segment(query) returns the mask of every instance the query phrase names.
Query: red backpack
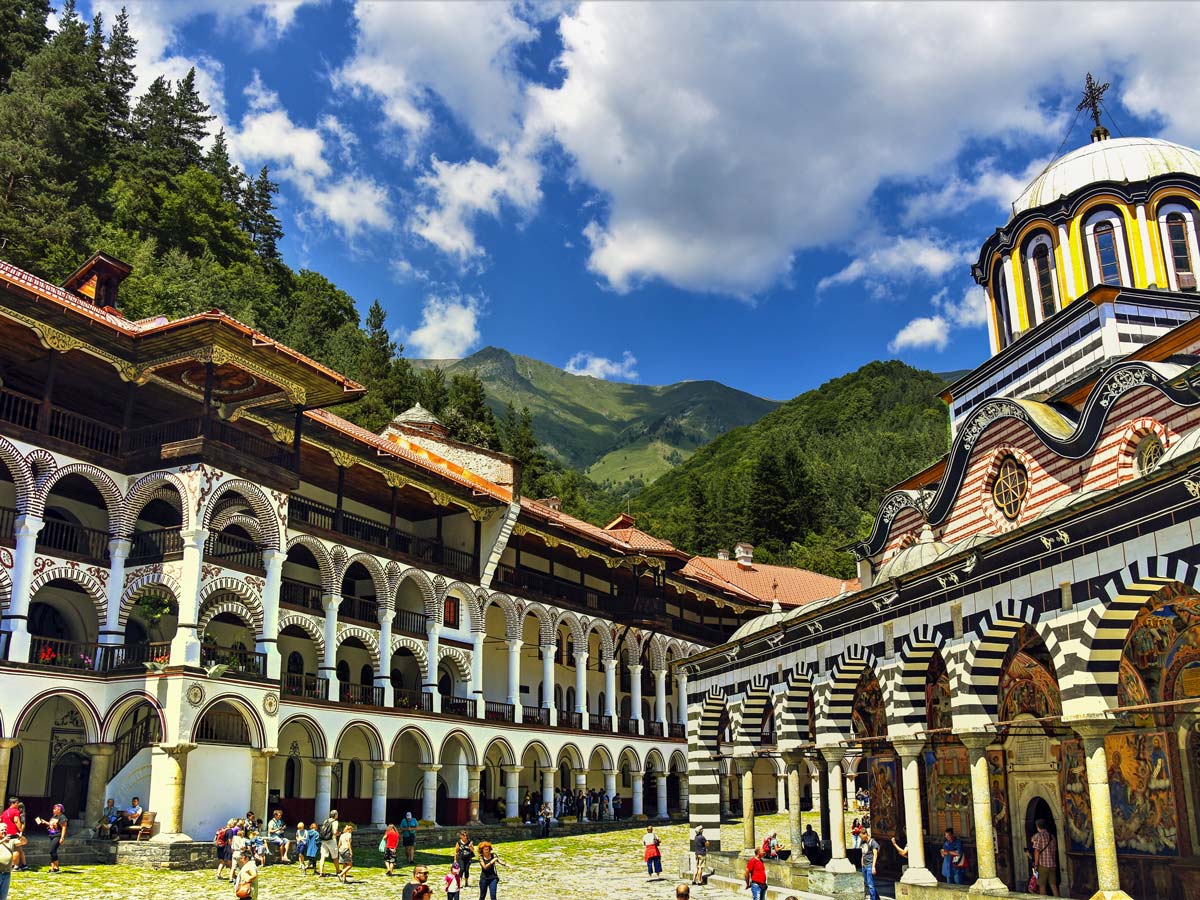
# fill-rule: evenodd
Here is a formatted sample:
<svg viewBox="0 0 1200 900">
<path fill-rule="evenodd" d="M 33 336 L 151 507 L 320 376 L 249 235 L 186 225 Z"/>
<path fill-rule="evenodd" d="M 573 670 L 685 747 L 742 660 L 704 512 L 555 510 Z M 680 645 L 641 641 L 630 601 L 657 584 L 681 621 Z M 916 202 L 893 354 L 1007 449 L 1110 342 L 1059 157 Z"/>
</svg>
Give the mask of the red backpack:
<svg viewBox="0 0 1200 900">
<path fill-rule="evenodd" d="M 222 848 L 225 846 L 226 842 L 228 827 L 221 827 L 214 835 L 214 843 L 218 848 Z"/>
</svg>

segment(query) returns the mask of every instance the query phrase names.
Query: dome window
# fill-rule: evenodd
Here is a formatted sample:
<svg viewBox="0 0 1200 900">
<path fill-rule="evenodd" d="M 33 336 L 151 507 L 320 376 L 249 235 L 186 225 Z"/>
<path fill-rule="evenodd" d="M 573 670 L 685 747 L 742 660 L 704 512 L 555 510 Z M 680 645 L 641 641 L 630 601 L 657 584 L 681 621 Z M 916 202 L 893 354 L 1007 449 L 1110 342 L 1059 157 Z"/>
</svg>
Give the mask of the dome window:
<svg viewBox="0 0 1200 900">
<path fill-rule="evenodd" d="M 1004 270 L 998 265 L 993 280 L 992 299 L 996 314 L 998 345 L 998 350 L 1002 350 L 1012 342 L 1012 330 L 1008 294 Z"/>
<path fill-rule="evenodd" d="M 1176 273 L 1189 273 L 1193 272 L 1188 243 L 1187 230 L 1187 223 L 1182 213 L 1174 212 L 1167 216 L 1167 229 L 1172 259 Z"/>
<path fill-rule="evenodd" d="M 1121 285 L 1121 277 L 1116 240 L 1113 224 L 1107 220 L 1099 223 L 1095 226 L 1092 236 L 1101 283 L 1115 285 Z"/>
<path fill-rule="evenodd" d="M 1163 444 L 1156 433 L 1148 433 L 1140 440 L 1135 449 L 1135 464 L 1138 475 L 1146 475 L 1158 466 L 1165 452 Z"/>
<path fill-rule="evenodd" d="M 1028 491 L 1029 483 L 1028 474 L 1024 466 L 1013 456 L 1007 454 L 1002 460 L 992 487 L 993 502 L 998 510 L 1010 521 L 1017 519 Z"/>
<path fill-rule="evenodd" d="M 1043 320 L 1051 316 L 1056 310 L 1055 306 L 1054 273 L 1049 246 L 1044 243 L 1038 246 L 1033 255 L 1034 270 Z"/>
</svg>

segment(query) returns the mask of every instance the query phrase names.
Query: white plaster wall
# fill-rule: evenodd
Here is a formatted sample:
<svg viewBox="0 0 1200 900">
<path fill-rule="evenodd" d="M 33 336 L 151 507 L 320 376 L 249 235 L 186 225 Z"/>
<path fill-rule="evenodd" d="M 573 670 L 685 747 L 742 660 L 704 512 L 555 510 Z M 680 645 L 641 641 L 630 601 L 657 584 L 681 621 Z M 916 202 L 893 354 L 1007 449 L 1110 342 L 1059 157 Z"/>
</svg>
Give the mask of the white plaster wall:
<svg viewBox="0 0 1200 900">
<path fill-rule="evenodd" d="M 202 744 L 189 754 L 187 762 L 187 786 L 183 815 L 183 826 L 186 833 L 198 840 L 206 840 L 214 834 L 219 824 L 224 824 L 230 817 L 243 815 L 249 807 L 251 786 L 251 749 L 206 744 Z"/>
<path fill-rule="evenodd" d="M 111 797 L 118 808 L 126 808 L 134 795 L 144 800 L 150 796 L 151 748 L 147 747 L 139 751 L 109 783 L 106 793 L 106 800 Z"/>
</svg>

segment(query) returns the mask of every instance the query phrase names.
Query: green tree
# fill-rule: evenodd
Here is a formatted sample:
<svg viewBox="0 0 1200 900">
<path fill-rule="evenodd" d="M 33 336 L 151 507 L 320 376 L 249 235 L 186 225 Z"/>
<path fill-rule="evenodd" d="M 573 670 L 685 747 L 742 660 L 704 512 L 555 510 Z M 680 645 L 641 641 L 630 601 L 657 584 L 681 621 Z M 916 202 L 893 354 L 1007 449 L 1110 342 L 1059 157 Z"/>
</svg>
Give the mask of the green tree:
<svg viewBox="0 0 1200 900">
<path fill-rule="evenodd" d="M 203 170 L 216 178 L 219 184 L 222 199 L 231 204 L 240 204 L 244 196 L 246 178 L 238 166 L 233 164 L 229 155 L 227 140 L 223 127 L 215 137 L 211 146 L 205 155 L 202 166 Z M 253 229 L 248 229 L 251 233 L 253 239 Z"/>
<path fill-rule="evenodd" d="M 0 80 L 0 91 L 5 90 L 13 73 L 24 65 L 27 60 L 41 49 L 51 35 L 46 23 L 50 10 L 49 0 L 0 0 Z"/>
<path fill-rule="evenodd" d="M 446 407 L 442 414 L 442 420 L 449 430 L 451 436 L 458 440 L 491 449 L 500 449 L 494 415 L 486 402 L 486 392 L 482 381 L 475 372 L 453 373 L 449 384 Z"/>
<path fill-rule="evenodd" d="M 278 191 L 278 185 L 270 180 L 268 167 L 264 166 L 257 177 L 246 188 L 243 204 L 246 226 L 259 257 L 270 262 L 279 261 L 278 242 L 284 235 L 279 219 L 274 214 L 275 207 L 274 196 Z"/>
<path fill-rule="evenodd" d="M 196 167 L 191 167 L 159 190 L 160 208 L 158 231 L 163 247 L 175 247 L 196 256 L 210 254 L 218 261 L 226 264 L 249 258 L 253 251 L 249 237 L 239 228 L 239 210 L 235 205 L 223 199 L 221 185 L 216 177 Z"/>
<path fill-rule="evenodd" d="M 115 20 L 111 34 L 101 56 L 101 72 L 104 101 L 105 126 L 110 139 L 119 145 L 127 145 L 131 138 L 131 98 L 136 79 L 134 64 L 137 44 L 129 29 L 129 19 L 126 11 L 123 7 Z"/>
<path fill-rule="evenodd" d="M 438 365 L 418 372 L 416 376 L 416 400 L 428 410 L 436 415 L 441 416 L 445 410 L 449 400 L 449 390 L 447 386 L 444 372 Z"/>
</svg>

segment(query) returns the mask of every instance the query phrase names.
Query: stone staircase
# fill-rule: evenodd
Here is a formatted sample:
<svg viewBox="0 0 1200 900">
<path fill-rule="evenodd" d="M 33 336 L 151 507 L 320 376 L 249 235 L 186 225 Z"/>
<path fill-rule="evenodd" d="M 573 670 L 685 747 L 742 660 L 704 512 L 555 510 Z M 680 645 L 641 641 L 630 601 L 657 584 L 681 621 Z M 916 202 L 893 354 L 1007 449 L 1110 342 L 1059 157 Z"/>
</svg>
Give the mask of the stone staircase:
<svg viewBox="0 0 1200 900">
<path fill-rule="evenodd" d="M 68 840 L 59 853 L 61 866 L 67 868 L 78 865 L 112 864 L 116 862 L 117 852 L 117 841 L 75 837 L 68 829 Z M 49 840 L 46 836 L 31 835 L 25 850 L 28 865 L 32 868 L 43 869 L 50 865 Z"/>
</svg>

